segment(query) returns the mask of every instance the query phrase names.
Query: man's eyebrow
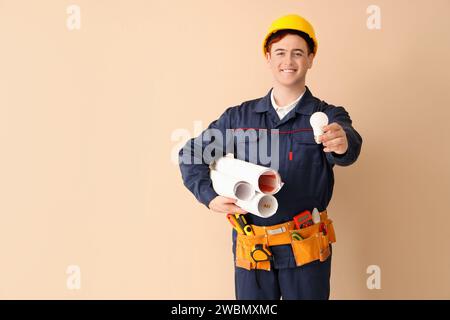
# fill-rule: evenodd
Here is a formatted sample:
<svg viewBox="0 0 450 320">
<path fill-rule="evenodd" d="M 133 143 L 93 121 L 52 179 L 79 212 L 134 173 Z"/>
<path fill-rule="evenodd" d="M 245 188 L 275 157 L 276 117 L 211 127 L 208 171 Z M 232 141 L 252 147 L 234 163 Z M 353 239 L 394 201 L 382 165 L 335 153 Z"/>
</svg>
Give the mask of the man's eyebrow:
<svg viewBox="0 0 450 320">
<path fill-rule="evenodd" d="M 279 49 L 275 49 L 274 52 L 281 51 L 286 51 L 288 50 L 281 48 L 277 48 Z M 304 50 L 302 49 L 297 48 L 299 49 L 294 49 L 291 51 L 299 51 L 303 53 L 304 53 Z"/>
</svg>

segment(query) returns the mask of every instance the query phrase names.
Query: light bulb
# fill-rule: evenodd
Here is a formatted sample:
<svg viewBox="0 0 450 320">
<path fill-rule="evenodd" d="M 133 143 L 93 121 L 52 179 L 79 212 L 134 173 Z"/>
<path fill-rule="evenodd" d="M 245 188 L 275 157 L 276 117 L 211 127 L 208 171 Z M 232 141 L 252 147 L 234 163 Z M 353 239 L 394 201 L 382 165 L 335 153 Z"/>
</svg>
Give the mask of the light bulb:
<svg viewBox="0 0 450 320">
<path fill-rule="evenodd" d="M 328 118 L 326 114 L 322 112 L 316 112 L 311 116 L 310 121 L 310 123 L 313 129 L 314 137 L 315 140 L 317 144 L 320 144 L 319 137 L 320 136 L 324 133 L 322 129 L 322 127 L 328 125 Z"/>
</svg>

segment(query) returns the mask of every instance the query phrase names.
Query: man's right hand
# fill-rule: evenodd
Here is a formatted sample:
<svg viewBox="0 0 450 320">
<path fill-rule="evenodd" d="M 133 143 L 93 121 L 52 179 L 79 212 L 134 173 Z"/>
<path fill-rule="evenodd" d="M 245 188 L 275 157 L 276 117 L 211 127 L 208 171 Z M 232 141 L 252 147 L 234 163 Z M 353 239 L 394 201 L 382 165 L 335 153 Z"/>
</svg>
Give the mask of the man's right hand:
<svg viewBox="0 0 450 320">
<path fill-rule="evenodd" d="M 222 196 L 217 196 L 209 203 L 208 207 L 212 210 L 216 212 L 228 214 L 229 213 L 236 214 L 236 213 L 240 214 L 244 214 L 248 212 L 244 210 L 239 207 L 235 204 L 237 200 L 235 199 Z"/>
</svg>

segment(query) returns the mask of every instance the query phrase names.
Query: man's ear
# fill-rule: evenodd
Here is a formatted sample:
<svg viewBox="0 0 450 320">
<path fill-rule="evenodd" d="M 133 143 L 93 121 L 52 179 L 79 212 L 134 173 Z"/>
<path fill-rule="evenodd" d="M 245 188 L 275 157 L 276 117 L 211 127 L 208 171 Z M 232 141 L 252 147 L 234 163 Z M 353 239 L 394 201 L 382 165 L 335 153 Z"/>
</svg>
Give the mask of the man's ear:
<svg viewBox="0 0 450 320">
<path fill-rule="evenodd" d="M 268 52 L 266 52 L 266 60 L 267 64 L 269 64 L 271 59 L 270 53 Z"/>
<path fill-rule="evenodd" d="M 308 69 L 312 68 L 315 56 L 315 54 L 314 53 L 310 53 L 309 55 L 308 53 Z"/>
</svg>

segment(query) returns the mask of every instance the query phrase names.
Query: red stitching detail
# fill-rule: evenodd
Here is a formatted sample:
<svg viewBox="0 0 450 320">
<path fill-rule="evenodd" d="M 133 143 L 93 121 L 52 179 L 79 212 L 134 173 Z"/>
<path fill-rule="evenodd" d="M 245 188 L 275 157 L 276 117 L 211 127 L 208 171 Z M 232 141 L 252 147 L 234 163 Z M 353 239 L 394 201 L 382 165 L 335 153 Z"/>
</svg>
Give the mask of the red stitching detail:
<svg viewBox="0 0 450 320">
<path fill-rule="evenodd" d="M 301 128 L 303 129 L 299 129 L 288 131 L 280 131 L 277 133 L 282 134 L 290 134 L 298 132 L 312 131 L 314 129 L 310 128 Z M 266 128 L 234 128 L 231 130 L 265 130 L 269 130 Z"/>
</svg>

